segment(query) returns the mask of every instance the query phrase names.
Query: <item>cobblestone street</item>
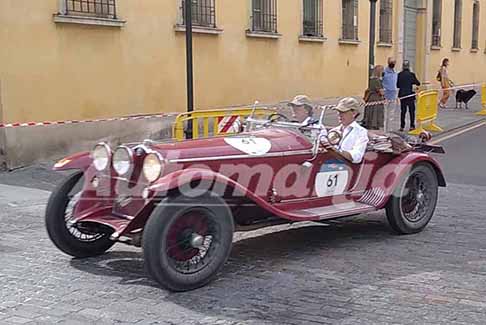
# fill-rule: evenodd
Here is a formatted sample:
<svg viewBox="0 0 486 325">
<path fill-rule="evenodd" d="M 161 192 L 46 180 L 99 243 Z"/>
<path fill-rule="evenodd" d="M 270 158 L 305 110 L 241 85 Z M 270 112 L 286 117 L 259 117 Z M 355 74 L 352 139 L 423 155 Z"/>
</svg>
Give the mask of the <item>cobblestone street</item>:
<svg viewBox="0 0 486 325">
<path fill-rule="evenodd" d="M 486 197 L 486 184 L 481 180 L 475 185 L 461 184 L 459 177 L 445 189 L 440 189 L 439 204 L 434 217 L 425 231 L 417 235 L 397 236 L 391 233 L 382 212 L 323 225 L 318 223 L 275 227 L 255 232 L 237 235 L 230 259 L 217 280 L 205 287 L 191 292 L 174 294 L 159 288 L 145 273 L 141 250 L 118 244 L 102 257 L 79 260 L 68 257 L 56 249 L 47 237 L 43 222 L 43 214 L 49 191 L 0 184 L 0 261 L 0 324 L 28 323 L 111 324 L 115 323 L 158 324 L 484 324 L 486 320 L 486 226 L 483 220 Z M 460 171 L 452 153 L 445 158 Z"/>
<path fill-rule="evenodd" d="M 0 322 L 7 324 L 18 323 L 89 322 L 104 323 L 221 324 L 304 323 L 371 324 L 386 323 L 409 324 L 413 323 L 442 324 L 483 324 L 486 313 L 486 270 L 484 233 L 486 229 L 478 211 L 486 198 L 485 188 L 460 185 L 452 185 L 441 193 L 440 205 L 430 226 L 421 234 L 401 237 L 391 234 L 381 213 L 372 216 L 325 226 L 313 224 L 277 227 L 237 237 L 231 257 L 219 279 L 206 287 L 189 293 L 171 294 L 159 288 L 145 275 L 141 251 L 118 244 L 107 254 L 99 258 L 73 260 L 59 252 L 48 239 L 43 226 L 42 215 L 47 192 L 37 192 L 37 200 L 3 202 L 0 225 L 2 236 L 0 247 L 2 266 L 0 273 Z"/>
</svg>

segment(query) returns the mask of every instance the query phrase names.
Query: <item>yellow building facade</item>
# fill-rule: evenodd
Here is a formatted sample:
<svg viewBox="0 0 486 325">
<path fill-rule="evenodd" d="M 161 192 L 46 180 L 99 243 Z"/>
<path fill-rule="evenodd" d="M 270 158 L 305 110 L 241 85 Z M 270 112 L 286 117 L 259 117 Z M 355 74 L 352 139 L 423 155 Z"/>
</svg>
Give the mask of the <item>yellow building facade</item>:
<svg viewBox="0 0 486 325">
<path fill-rule="evenodd" d="M 90 3 L 95 0 L 0 0 L 0 123 L 32 121 L 99 118 L 141 113 L 181 112 L 186 110 L 185 37 L 182 15 L 182 0 L 100 0 L 90 7 L 80 8 L 80 2 Z M 280 101 L 302 93 L 317 98 L 362 94 L 367 84 L 370 4 L 369 0 L 196 0 L 194 7 L 199 16 L 195 16 L 194 45 L 195 107 L 199 109 L 247 104 L 258 100 L 264 103 Z M 456 83 L 486 81 L 486 9 L 483 1 L 461 0 L 460 14 L 456 14 L 457 0 L 394 0 L 382 5 L 387 0 L 378 0 L 376 15 L 376 64 L 386 64 L 387 56 L 397 57 L 399 63 L 405 58 L 410 60 L 420 79 L 434 81 L 441 59 L 448 56 L 451 61 L 450 75 Z M 473 47 L 473 6 L 479 7 L 477 45 Z M 440 42 L 434 46 L 437 36 L 434 7 L 440 6 Z M 460 47 L 453 46 L 460 16 Z M 317 34 L 308 23 L 315 19 Z"/>
</svg>

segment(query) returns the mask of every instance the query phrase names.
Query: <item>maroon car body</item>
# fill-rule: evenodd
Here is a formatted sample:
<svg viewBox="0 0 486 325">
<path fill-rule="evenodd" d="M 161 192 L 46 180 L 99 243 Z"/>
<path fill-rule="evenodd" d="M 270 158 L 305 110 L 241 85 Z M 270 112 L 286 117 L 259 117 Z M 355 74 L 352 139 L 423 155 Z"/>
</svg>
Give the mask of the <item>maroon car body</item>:
<svg viewBox="0 0 486 325">
<path fill-rule="evenodd" d="M 144 247 L 145 258 L 157 261 L 148 264 L 149 273 L 166 288 L 179 291 L 197 288 L 211 280 L 224 263 L 230 250 L 233 230 L 242 231 L 283 223 L 303 221 L 320 221 L 385 209 L 392 228 L 399 233 L 411 233 L 421 231 L 432 217 L 437 199 L 437 186 L 446 186 L 443 174 L 436 160 L 417 148 L 400 153 L 382 152 L 369 148 L 361 164 L 354 164 L 343 158 L 339 152 L 305 135 L 296 128 L 273 126 L 231 136 L 163 143 L 148 141 L 142 143 L 125 145 L 122 149 L 129 159 L 129 168 L 123 176 L 114 170 L 112 160 L 104 170 L 94 168 L 92 155 L 87 152 L 67 157 L 55 165 L 54 170 L 80 170 L 66 186 L 52 195 L 46 216 L 48 231 L 55 244 L 63 251 L 74 256 L 90 256 L 102 253 L 116 241 Z M 161 170 L 155 180 L 148 180 L 145 174 L 145 159 L 150 154 L 160 160 Z M 71 211 L 66 212 L 72 197 L 69 193 L 79 179 L 84 180 Z M 207 257 L 206 266 L 194 266 L 194 272 L 185 273 L 186 263 L 196 258 L 198 264 Z M 221 254 L 216 252 L 210 260 L 211 244 L 203 249 L 205 240 L 220 243 Z M 230 219 L 228 224 L 221 224 L 220 214 Z M 159 241 L 176 245 L 177 251 L 166 244 L 152 244 Z M 224 206 L 225 210 L 212 209 L 211 205 Z M 108 161 L 113 159 L 113 153 L 109 148 Z M 159 165 L 155 164 L 146 168 L 150 171 Z M 71 236 L 78 240 L 79 248 Z"/>
</svg>

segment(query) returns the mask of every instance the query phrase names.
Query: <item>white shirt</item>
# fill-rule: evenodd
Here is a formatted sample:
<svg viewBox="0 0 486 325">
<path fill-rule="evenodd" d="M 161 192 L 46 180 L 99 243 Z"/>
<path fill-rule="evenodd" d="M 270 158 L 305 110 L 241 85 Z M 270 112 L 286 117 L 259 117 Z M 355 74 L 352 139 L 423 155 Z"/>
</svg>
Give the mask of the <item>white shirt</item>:
<svg viewBox="0 0 486 325">
<path fill-rule="evenodd" d="M 352 123 L 343 130 L 343 126 L 341 125 L 331 130 L 337 131 L 342 133 L 342 138 L 339 144 L 335 146 L 336 150 L 348 152 L 352 157 L 352 163 L 360 163 L 362 160 L 366 151 L 367 145 L 369 141 L 367 129 L 364 128 L 355 121 Z"/>
</svg>

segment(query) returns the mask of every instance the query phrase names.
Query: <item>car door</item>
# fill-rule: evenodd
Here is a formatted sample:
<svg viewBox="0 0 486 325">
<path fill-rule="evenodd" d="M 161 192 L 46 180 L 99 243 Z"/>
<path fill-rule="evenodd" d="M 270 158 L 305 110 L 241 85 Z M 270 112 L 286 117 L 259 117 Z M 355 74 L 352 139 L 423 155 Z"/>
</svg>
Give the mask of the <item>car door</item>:
<svg viewBox="0 0 486 325">
<path fill-rule="evenodd" d="M 353 189 L 358 182 L 362 165 L 362 163 L 358 164 L 351 163 L 335 151 L 330 150 L 321 154 L 316 161 L 314 175 L 311 179 L 313 182 L 313 197 L 318 199 L 342 196 L 349 194 L 351 189 Z"/>
<path fill-rule="evenodd" d="M 297 202 L 302 201 L 304 205 L 313 201 L 324 201 L 320 204 L 325 204 L 333 198 L 346 195 L 354 186 L 357 182 L 361 164 L 352 164 L 345 159 L 339 154 L 333 151 L 322 151 L 315 158 L 311 154 L 287 156 L 280 167 L 273 181 L 273 189 L 280 202 Z"/>
</svg>

